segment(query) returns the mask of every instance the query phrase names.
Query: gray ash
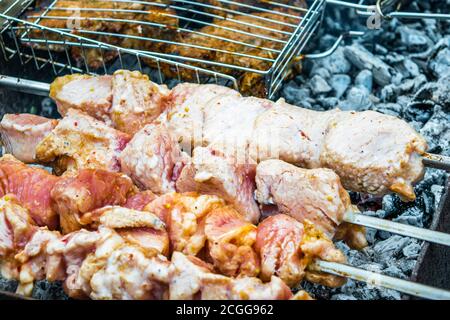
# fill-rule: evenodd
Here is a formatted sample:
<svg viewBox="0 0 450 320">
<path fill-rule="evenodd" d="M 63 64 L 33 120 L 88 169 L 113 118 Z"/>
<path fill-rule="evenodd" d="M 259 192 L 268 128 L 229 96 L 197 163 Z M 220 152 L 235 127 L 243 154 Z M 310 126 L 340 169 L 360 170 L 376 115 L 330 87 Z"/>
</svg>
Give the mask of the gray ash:
<svg viewBox="0 0 450 320">
<path fill-rule="evenodd" d="M 284 86 L 282 96 L 290 103 L 316 110 L 327 110 L 337 107 L 343 110 L 373 110 L 405 119 L 428 140 L 431 152 L 450 155 L 450 62 L 450 22 L 428 20 L 403 22 L 394 19 L 382 25 L 383 29 L 370 32 L 365 36 L 341 47 L 331 56 L 320 60 L 306 62 L 305 72 Z M 447 174 L 441 170 L 427 169 L 424 179 L 416 187 L 417 200 L 411 203 L 404 203 L 395 195 L 388 195 L 382 198 L 352 193 L 352 200 L 360 205 L 365 214 L 415 226 L 428 228 L 437 209 L 444 190 Z M 336 243 L 347 255 L 349 263 L 357 267 L 399 278 L 408 279 L 415 265 L 422 246 L 421 241 L 368 228 L 367 235 L 369 246 L 361 251 L 352 250 L 342 242 Z M 301 285 L 317 298 L 340 300 L 369 299 L 402 299 L 397 291 L 376 288 L 361 282 L 350 280 L 344 287 L 333 289 L 305 282 Z M 351 28 L 359 30 L 365 30 L 364 21 L 350 15 L 333 18 L 336 13 L 328 10 L 323 32 L 320 38 L 320 50 L 327 49 L 336 37 L 335 30 L 342 31 Z M 429 10 L 433 12 L 449 12 L 450 1 L 415 1 L 410 10 Z M 335 22 L 351 21 L 352 26 Z"/>
</svg>

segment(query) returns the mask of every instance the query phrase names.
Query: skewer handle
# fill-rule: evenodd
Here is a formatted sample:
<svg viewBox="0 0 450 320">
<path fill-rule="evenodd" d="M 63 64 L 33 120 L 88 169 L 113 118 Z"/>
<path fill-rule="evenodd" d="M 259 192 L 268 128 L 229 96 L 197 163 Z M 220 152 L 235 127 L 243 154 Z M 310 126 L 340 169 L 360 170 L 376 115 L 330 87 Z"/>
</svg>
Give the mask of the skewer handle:
<svg viewBox="0 0 450 320">
<path fill-rule="evenodd" d="M 354 224 L 377 229 L 422 240 L 429 242 L 450 246 L 450 234 L 440 232 L 408 225 L 395 222 L 388 220 L 372 217 L 357 213 L 353 212 L 347 212 L 344 216 L 344 221 Z"/>
<path fill-rule="evenodd" d="M 5 87 L 12 90 L 26 93 L 38 95 L 43 96 L 48 96 L 50 89 L 50 85 L 47 83 L 19 78 L 4 75 L 0 75 L 0 87 Z"/>
<path fill-rule="evenodd" d="M 401 279 L 399 279 L 384 275 L 353 267 L 348 265 L 325 261 L 318 260 L 309 266 L 309 270 L 319 271 L 350 278 L 357 281 L 362 281 L 374 286 L 387 288 L 411 295 L 423 298 L 437 300 L 450 300 L 450 291 L 445 290 Z"/>
<path fill-rule="evenodd" d="M 450 157 L 446 156 L 428 153 L 424 153 L 423 156 L 423 161 L 424 165 L 430 167 L 444 170 L 448 172 L 450 172 Z"/>
</svg>

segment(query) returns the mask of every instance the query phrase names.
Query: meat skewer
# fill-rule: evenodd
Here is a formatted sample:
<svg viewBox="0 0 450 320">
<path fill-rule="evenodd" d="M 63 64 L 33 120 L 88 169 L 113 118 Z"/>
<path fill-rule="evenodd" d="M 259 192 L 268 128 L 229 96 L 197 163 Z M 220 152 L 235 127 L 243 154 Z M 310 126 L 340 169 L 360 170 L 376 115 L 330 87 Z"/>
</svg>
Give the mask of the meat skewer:
<svg viewBox="0 0 450 320">
<path fill-rule="evenodd" d="M 355 191 L 374 193 L 384 193 L 391 189 L 391 191 L 398 193 L 408 200 L 412 200 L 414 196 L 412 189 L 408 184 L 403 185 L 390 182 L 392 185 L 384 185 L 380 190 L 379 181 L 370 187 L 370 182 L 374 178 L 365 173 L 360 177 L 364 183 L 359 185 L 346 178 L 345 163 L 341 169 L 332 163 L 336 160 L 329 159 L 323 164 L 312 163 L 304 164 L 301 159 L 306 157 L 304 151 L 294 149 L 299 147 L 303 148 L 318 142 L 310 141 L 309 143 L 307 138 L 311 139 L 313 134 L 314 141 L 318 136 L 322 140 L 320 128 L 315 128 L 308 125 L 302 129 L 305 117 L 314 117 L 316 120 L 310 123 L 323 123 L 322 119 L 328 115 L 332 118 L 336 115 L 344 115 L 344 118 L 349 115 L 353 118 L 346 121 L 352 123 L 360 122 L 364 125 L 362 120 L 370 125 L 369 128 L 376 128 L 372 133 L 365 132 L 366 136 L 372 138 L 375 147 L 376 145 L 389 147 L 394 143 L 392 139 L 397 139 L 395 135 L 390 138 L 387 137 L 383 138 L 384 144 L 378 143 L 379 139 L 376 132 L 377 123 L 392 123 L 397 129 L 404 126 L 403 122 L 394 118 L 377 114 L 372 112 L 366 113 L 341 113 L 333 115 L 332 113 L 318 113 L 291 106 L 283 102 L 279 102 L 274 104 L 267 100 L 256 100 L 256 103 L 266 104 L 269 110 L 263 113 L 264 116 L 259 121 L 261 129 L 261 136 L 270 138 L 271 136 L 267 134 L 269 128 L 274 127 L 270 123 L 285 114 L 286 118 L 280 118 L 280 121 L 285 121 L 289 131 L 285 132 L 290 135 L 284 137 L 292 140 L 293 145 L 288 145 L 289 149 L 285 151 L 281 147 L 279 156 L 285 161 L 294 163 L 301 166 L 313 167 L 320 166 L 330 166 L 337 171 L 343 180 L 346 187 Z M 201 85 L 181 84 L 171 91 L 168 96 L 164 92 L 163 94 L 168 100 L 165 108 L 169 110 L 166 115 L 171 118 L 168 120 L 169 129 L 175 132 L 183 147 L 189 150 L 203 142 L 196 139 L 189 139 L 204 135 L 201 130 L 192 136 L 191 131 L 202 129 L 202 125 L 192 125 L 193 121 L 203 123 L 205 111 L 224 115 L 224 111 L 234 116 L 234 110 L 223 108 L 218 110 L 213 102 L 215 96 L 219 97 L 225 95 L 233 95 L 236 99 L 231 105 L 239 104 L 240 107 L 236 111 L 241 113 L 246 111 L 246 100 L 240 100 L 240 95 L 236 91 L 219 86 L 211 85 Z M 403 158 L 400 162 L 406 162 L 404 175 L 409 170 L 411 170 L 412 180 L 420 178 L 420 167 L 423 165 L 435 167 L 450 171 L 450 162 L 448 158 L 443 156 L 426 153 L 423 139 L 411 130 L 411 134 L 416 136 L 423 150 L 416 154 L 410 150 L 406 149 L 408 154 L 414 155 L 414 160 Z M 59 86 L 57 90 L 53 90 L 52 96 L 56 101 L 59 108 L 63 108 L 66 100 L 70 93 L 64 90 L 64 86 Z M 23 83 L 17 79 L 12 79 L 8 77 L 3 77 L 0 83 L 7 86 L 15 89 L 20 88 L 24 89 L 29 88 L 29 81 Z M 350 131 L 357 136 L 360 129 L 350 129 L 344 126 L 339 126 L 332 132 L 342 132 L 348 135 Z M 344 161 L 350 162 L 359 158 L 361 159 L 356 163 L 362 163 L 368 155 L 360 152 L 353 153 L 356 158 L 349 158 Z M 91 87 L 86 88 L 81 81 L 76 88 L 86 95 Z M 375 174 L 379 176 L 388 172 L 383 172 L 386 168 L 381 167 L 379 168 L 367 168 L 366 173 L 372 170 L 380 170 Z M 89 101 L 85 99 L 86 103 L 97 105 L 94 94 Z M 198 107 L 193 106 L 193 100 L 203 98 Z M 76 106 L 72 104 L 72 107 L 87 112 L 86 108 L 81 105 Z M 390 150 L 374 151 L 381 154 L 389 154 Z M 346 155 L 332 152 L 333 156 L 341 157 Z M 294 153 L 299 153 L 300 158 L 289 156 Z M 36 82 L 35 87 L 43 87 L 42 83 Z M 111 97 L 112 93 L 105 92 L 105 97 Z M 180 122 L 180 117 L 176 115 L 183 115 L 184 122 Z M 273 145 L 270 143 L 261 149 L 264 149 Z M 397 162 L 399 161 L 395 157 L 390 160 Z M 254 117 L 245 121 L 254 121 Z M 303 138 L 303 141 L 298 141 L 298 137 Z M 364 145 L 358 147 L 352 146 L 356 150 Z M 339 139 L 349 140 L 344 137 L 340 137 Z M 192 127 L 185 128 L 186 125 L 191 125 Z M 61 83 L 61 79 L 54 83 Z M 142 80 L 147 82 L 148 78 Z M 196 111 L 200 117 L 195 115 Z M 213 136 L 213 143 L 216 139 Z M 211 126 L 216 125 L 211 122 Z M 365 186 L 368 181 L 369 186 Z M 267 119 L 266 123 L 262 120 Z M 205 96 L 208 91 L 209 95 Z M 190 119 L 191 123 L 187 123 Z M 308 130 L 304 130 L 307 126 Z M 304 133 L 302 137 L 301 132 Z"/>
<path fill-rule="evenodd" d="M 256 197 L 261 204 L 278 206 L 278 212 L 291 215 L 301 222 L 305 219 L 309 219 L 313 222 L 331 237 L 336 231 L 336 227 L 343 222 L 390 232 L 448 246 L 450 246 L 450 235 L 445 233 L 430 230 L 397 223 L 388 220 L 362 215 L 355 207 L 350 204 L 349 196 L 339 183 L 339 179 L 331 170 L 321 169 L 302 169 L 278 160 L 265 160 L 258 165 L 256 171 L 256 182 L 257 186 Z M 358 231 L 349 230 L 354 234 L 350 237 L 357 238 L 350 241 L 349 245 L 359 248 L 364 247 L 358 237 Z"/>
<path fill-rule="evenodd" d="M 80 230 L 62 237 L 44 228 L 36 228 L 31 221 L 27 220 L 27 210 L 18 206 L 14 198 L 6 197 L 0 200 L 2 217 L 14 224 L 0 224 L 7 237 L 0 239 L 1 248 L 7 250 L 0 253 L 4 257 L 18 252 L 13 260 L 2 261 L 4 271 L 9 269 L 11 277 L 18 277 L 17 269 L 24 281 L 29 281 L 35 278 L 46 278 L 50 281 L 59 279 L 65 281 L 65 288 L 74 297 L 81 297 L 86 294 L 95 299 L 190 299 L 199 293 L 202 299 L 266 299 L 309 298 L 305 292 L 299 292 L 295 297 L 291 294 L 287 286 L 276 277 L 264 284 L 255 278 L 249 277 L 234 279 L 212 273 L 207 264 L 198 258 L 188 256 L 179 252 L 174 253 L 170 263 L 160 251 L 151 253 L 145 249 L 145 243 L 155 244 L 151 240 L 154 231 L 149 234 L 151 238 L 134 238 L 139 242 L 129 242 L 126 233 L 140 232 L 140 226 L 147 226 L 147 230 L 162 230 L 164 224 L 153 214 L 146 212 L 127 213 L 118 215 L 110 214 L 108 219 L 100 219 L 104 225 L 99 227 L 98 231 Z M 308 268 L 314 272 L 328 272 L 400 291 L 421 297 L 433 299 L 449 299 L 450 292 L 381 275 L 371 272 L 332 262 L 317 260 Z M 19 285 L 19 292 L 30 293 L 32 288 L 28 282 Z M 125 281 L 127 285 L 122 285 L 116 281 Z M 112 211 L 106 208 L 106 215 Z M 126 278 L 126 274 L 135 276 Z M 164 294 L 168 289 L 169 295 Z"/>
<path fill-rule="evenodd" d="M 40 141 L 32 140 L 37 146 L 37 156 L 42 158 L 42 152 L 63 155 L 62 161 L 57 159 L 55 163 L 59 172 L 67 168 L 66 174 L 75 173 L 79 169 L 97 168 L 118 171 L 120 167 L 115 159 L 110 166 L 105 166 L 105 159 L 114 159 L 119 158 L 123 169 L 136 183 L 143 184 L 144 188 L 160 194 L 177 190 L 182 192 L 195 191 L 207 194 L 214 194 L 223 198 L 234 205 L 240 212 L 244 212 L 249 220 L 256 223 L 259 219 L 259 209 L 253 197 L 254 187 L 254 175 L 252 166 L 240 166 L 228 161 L 217 152 L 200 147 L 194 150 L 192 160 L 188 160 L 177 147 L 176 141 L 171 141 L 170 135 L 164 125 L 148 125 L 138 132 L 130 143 L 125 147 L 126 142 L 120 142 L 124 134 L 75 110 L 69 110 L 68 114 L 55 128 L 43 141 L 51 147 L 43 147 Z M 293 197 L 299 204 L 279 202 L 284 208 L 300 205 L 300 210 L 292 210 L 302 214 L 293 216 L 301 222 L 305 221 L 302 213 L 308 212 L 308 217 L 317 223 L 328 220 L 327 216 L 320 217 L 323 211 L 333 220 L 324 230 L 332 238 L 337 226 L 344 222 L 348 222 L 353 225 L 348 231 L 343 230 L 347 228 L 343 223 L 341 230 L 345 231 L 342 236 L 353 248 L 361 248 L 365 246 L 364 230 L 357 230 L 356 225 L 370 227 L 445 245 L 450 245 L 450 236 L 444 233 L 407 226 L 381 219 L 367 217 L 357 214 L 354 207 L 350 205 L 348 195 L 340 185 L 339 179 L 330 169 L 328 174 L 322 169 L 302 169 L 279 160 L 264 160 L 257 166 L 259 172 L 266 171 L 263 175 L 257 176 L 257 182 L 262 181 L 264 177 L 277 180 L 282 172 L 293 172 L 295 179 L 291 181 L 285 181 L 283 195 L 302 190 L 297 187 L 302 186 L 313 192 L 309 197 L 308 191 Z M 62 202 L 64 206 L 58 206 L 63 228 L 66 232 L 71 231 L 71 225 L 77 226 L 79 222 L 73 221 L 62 213 L 72 206 L 65 203 L 64 192 L 52 191 L 53 199 Z M 2 135 L 15 142 L 20 146 L 21 135 L 15 135 L 13 128 L 17 128 L 8 116 L 0 125 L 5 128 Z M 67 131 L 61 131 L 60 127 L 63 122 L 83 138 L 84 149 L 80 149 L 77 138 Z M 93 139 L 94 135 L 83 132 L 90 124 L 95 129 L 86 132 L 108 132 L 109 136 Z M 269 200 L 269 195 L 260 197 L 259 202 L 264 205 Z M 311 185 L 311 178 L 315 178 L 322 188 Z M 134 174 L 138 175 L 143 171 L 145 180 L 135 179 Z M 31 149 L 29 136 L 26 138 L 27 147 Z M 304 211 L 308 203 L 314 210 Z M 119 147 L 109 147 L 116 140 Z M 331 186 L 337 182 L 337 187 L 333 189 L 324 186 Z M 257 192 L 261 193 L 264 188 L 262 183 Z M 276 166 L 284 169 L 277 173 Z M 74 141 L 73 145 L 67 145 L 67 141 Z M 122 149 L 126 150 L 121 154 L 117 153 Z M 154 159 L 160 159 L 158 166 Z M 76 156 L 75 160 L 71 160 L 71 155 Z M 75 200 L 76 208 L 81 207 Z M 92 148 L 87 146 L 93 141 Z M 65 146 L 60 149 L 56 144 Z M 321 211 L 315 210 L 318 205 Z M 39 124 L 44 122 L 38 118 Z M 42 133 L 36 132 L 40 138 Z M 24 128 L 20 126 L 19 133 Z M 21 120 L 19 115 L 16 119 Z"/>
</svg>

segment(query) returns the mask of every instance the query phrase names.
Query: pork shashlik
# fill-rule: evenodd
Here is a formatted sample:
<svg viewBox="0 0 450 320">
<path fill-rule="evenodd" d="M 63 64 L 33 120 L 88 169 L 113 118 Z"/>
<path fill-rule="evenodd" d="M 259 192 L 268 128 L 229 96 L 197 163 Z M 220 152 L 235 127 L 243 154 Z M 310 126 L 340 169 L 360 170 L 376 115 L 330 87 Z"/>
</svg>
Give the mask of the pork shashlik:
<svg viewBox="0 0 450 320">
<path fill-rule="evenodd" d="M 136 134 L 119 155 L 121 165 L 104 166 L 109 163 L 102 159 L 116 159 L 118 152 L 116 148 L 99 148 L 99 142 L 109 141 L 117 138 L 116 130 L 78 111 L 70 110 L 69 113 L 37 147 L 37 159 L 41 159 L 39 150 L 55 155 L 59 155 L 65 164 L 70 164 L 71 170 L 66 170 L 61 181 L 56 184 L 55 188 L 49 188 L 51 200 L 56 202 L 50 208 L 58 208 L 62 230 L 66 233 L 80 228 L 82 214 L 106 204 L 123 204 L 128 196 L 132 196 L 131 180 L 118 173 L 108 172 L 104 170 L 116 171 L 119 167 L 142 189 L 161 195 L 170 191 L 188 192 L 192 191 L 219 196 L 227 201 L 250 221 L 256 224 L 261 218 L 260 208 L 254 198 L 254 193 L 263 195 L 267 187 L 277 192 L 275 183 L 268 178 L 272 171 L 275 177 L 280 173 L 278 169 L 287 166 L 285 170 L 293 172 L 293 178 L 277 183 L 283 188 L 296 190 L 295 184 L 304 185 L 305 190 L 311 189 L 310 192 L 286 201 L 276 198 L 275 208 L 280 212 L 289 214 L 303 223 L 308 219 L 314 221 L 319 229 L 331 238 L 337 232 L 342 238 L 361 241 L 348 241 L 351 246 L 358 248 L 366 246 L 362 230 L 341 225 L 343 214 L 347 211 L 353 211 L 348 194 L 342 187 L 338 176 L 328 169 L 301 169 L 280 160 L 263 161 L 257 165 L 251 164 L 240 164 L 233 158 L 211 148 L 196 147 L 192 159 L 181 150 L 164 124 L 149 124 Z M 100 136 L 95 140 L 89 134 L 84 137 L 81 122 L 108 130 L 114 133 L 108 137 Z M 94 177 L 101 181 L 112 180 L 109 185 L 104 186 L 99 199 L 92 195 L 96 187 Z M 51 158 L 59 173 L 69 166 L 62 167 L 59 158 Z M 74 132 L 58 130 L 62 123 L 71 124 Z M 260 204 L 269 204 L 271 197 L 260 196 Z M 114 197 L 109 196 L 116 188 L 118 194 Z M 255 180 L 260 183 L 257 191 Z"/>
<path fill-rule="evenodd" d="M 310 224 L 303 225 L 292 218 L 280 214 L 267 219 L 257 227 L 251 224 L 217 197 L 174 193 L 157 198 L 148 205 L 155 213 L 114 206 L 104 208 L 91 214 L 90 231 L 83 229 L 64 235 L 35 225 L 27 209 L 21 206 L 14 196 L 8 195 L 0 199 L 0 226 L 1 230 L 0 249 L 3 276 L 20 280 L 18 291 L 30 295 L 34 279 L 64 280 L 64 290 L 73 298 L 89 297 L 95 299 L 281 299 L 294 298 L 288 286 L 294 286 L 304 277 L 333 285 L 342 285 L 343 278 L 313 272 L 306 269 L 309 262 L 316 257 L 332 261 L 345 261 L 343 254 L 334 247 L 331 241 Z M 308 298 L 307 294 L 300 292 L 296 298 Z"/>
<path fill-rule="evenodd" d="M 292 106 L 281 100 L 277 102 L 256 98 L 245 98 L 234 90 L 215 85 L 180 84 L 170 91 L 163 89 L 141 92 L 135 89 L 134 94 L 153 95 L 159 96 L 146 99 L 147 104 L 137 106 L 134 98 L 129 99 L 126 104 L 130 106 L 127 116 L 142 119 L 139 113 L 132 113 L 139 108 L 151 110 L 164 110 L 158 117 L 156 121 L 167 126 L 184 151 L 190 154 L 196 146 L 210 147 L 227 155 L 235 157 L 238 162 L 252 164 L 268 159 L 279 159 L 306 168 L 316 168 L 323 167 L 333 169 L 340 177 L 345 188 L 356 191 L 380 195 L 390 192 L 396 192 L 406 200 L 413 200 L 415 196 L 413 186 L 423 175 L 424 169 L 421 158 L 427 147 L 426 141 L 405 122 L 397 118 L 371 111 L 359 112 L 345 112 L 337 110 L 325 112 L 318 112 Z M 66 108 L 76 108 L 98 118 L 94 111 L 98 101 L 96 91 L 91 82 L 85 86 L 85 81 L 78 81 L 76 87 L 82 94 L 89 92 L 81 105 L 71 103 L 74 87 L 67 86 L 71 81 L 57 80 L 56 84 L 62 81 L 67 84 L 52 86 L 52 95 L 64 116 Z M 102 90 L 101 97 L 111 97 L 114 90 L 114 78 L 123 76 L 124 71 L 119 71 L 110 78 L 102 78 L 103 81 L 111 80 L 111 90 Z M 119 103 L 112 98 L 106 117 L 113 120 L 113 106 Z M 149 82 L 147 76 L 141 76 L 140 81 Z M 157 106 L 152 105 L 151 101 L 156 101 Z M 123 123 L 134 123 L 130 120 Z"/>
</svg>

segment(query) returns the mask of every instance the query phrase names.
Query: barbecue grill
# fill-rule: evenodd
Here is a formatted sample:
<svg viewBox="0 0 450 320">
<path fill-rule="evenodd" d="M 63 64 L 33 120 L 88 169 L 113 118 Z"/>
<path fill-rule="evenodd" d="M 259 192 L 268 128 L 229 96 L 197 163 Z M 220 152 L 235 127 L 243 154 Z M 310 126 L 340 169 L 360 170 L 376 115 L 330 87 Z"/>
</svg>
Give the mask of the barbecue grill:
<svg viewBox="0 0 450 320">
<path fill-rule="evenodd" d="M 260 75 L 264 84 L 265 94 L 270 99 L 275 98 L 285 79 L 291 75 L 293 64 L 304 58 L 320 58 L 331 54 L 347 36 L 361 36 L 363 32 L 351 32 L 340 36 L 330 49 L 322 53 L 306 54 L 304 50 L 320 26 L 327 3 L 352 8 L 362 17 L 369 17 L 375 13 L 369 9 L 373 8 L 379 17 L 422 18 L 449 19 L 450 15 L 438 15 L 394 12 L 385 14 L 397 1 L 379 1 L 375 7 L 347 3 L 340 1 L 315 0 L 309 3 L 308 9 L 295 7 L 275 1 L 268 1 L 268 7 L 255 8 L 257 11 L 274 13 L 279 19 L 270 23 L 286 24 L 281 20 L 288 14 L 275 10 L 279 8 L 288 8 L 300 14 L 289 18 L 298 19 L 298 23 L 289 25 L 290 32 L 284 31 L 286 40 L 272 39 L 265 39 L 269 43 L 278 41 L 281 45 L 277 49 L 255 46 L 256 50 L 271 51 L 271 59 L 255 55 L 250 56 L 237 52 L 224 52 L 219 48 L 201 48 L 268 62 L 268 67 L 263 70 L 249 68 L 243 65 L 234 65 L 159 52 L 121 47 L 108 42 L 103 42 L 90 38 L 90 36 L 102 36 L 108 39 L 123 38 L 123 34 L 118 34 L 78 29 L 74 34 L 70 28 L 49 28 L 42 24 L 47 19 L 73 20 L 69 23 L 76 24 L 77 16 L 69 16 L 49 15 L 53 12 L 68 10 L 58 6 L 58 0 L 53 1 L 39 14 L 27 13 L 28 19 L 18 18 L 33 1 L 15 1 L 3 3 L 0 21 L 3 29 L 0 44 L 4 59 L 10 63 L 18 62 L 17 67 L 7 71 L 12 75 L 0 77 L 0 84 L 13 90 L 42 95 L 48 95 L 48 84 L 31 80 L 48 78 L 50 71 L 51 77 L 72 73 L 103 74 L 111 73 L 110 63 L 103 59 L 100 68 L 93 68 L 89 66 L 86 50 L 97 49 L 104 58 L 111 52 L 115 53 L 117 63 L 123 68 L 126 57 L 131 56 L 135 59 L 138 69 L 142 72 L 147 64 L 152 67 L 152 79 L 161 84 L 169 80 L 166 69 L 175 70 L 174 79 L 180 81 L 188 80 L 203 83 L 216 83 L 226 85 L 239 90 L 242 84 L 235 71 L 239 71 Z M 243 11 L 190 1 L 175 0 L 167 4 L 151 2 L 124 0 L 110 1 L 106 2 L 137 3 L 151 7 L 171 8 L 177 12 L 177 18 L 181 22 L 176 31 L 199 34 L 198 26 L 213 25 L 220 19 L 234 19 L 216 13 L 253 16 L 245 11 L 250 6 L 234 1 L 219 1 L 224 3 L 235 5 Z M 319 262 L 314 266 L 320 270 L 345 276 L 394 289 L 414 295 L 432 298 L 448 298 L 448 292 L 437 290 L 400 280 L 359 270 L 349 266 L 345 267 L 325 262 Z M 426 265 L 419 263 L 413 274 L 412 280 L 424 280 L 431 285 L 449 288 L 448 279 L 439 279 L 429 276 L 441 262 L 433 263 L 433 259 L 439 259 L 436 251 L 445 253 L 446 248 L 425 245 L 421 257 L 422 261 L 426 261 Z M 444 224 L 449 198 L 447 192 L 440 210 L 434 218 L 432 229 L 448 232 L 448 224 Z M 426 165 L 448 170 L 448 158 L 430 155 L 424 161 Z M 193 46 L 185 43 L 137 36 L 131 36 L 136 40 L 147 42 L 165 42 L 182 46 Z M 81 49 L 81 60 L 74 61 L 70 52 L 73 47 Z M 117 19 L 110 22 L 136 24 L 145 23 L 140 21 Z M 227 42 L 239 41 L 232 38 L 220 39 Z M 411 229 L 405 227 L 403 234 L 411 234 Z M 71 8 L 76 12 L 86 10 L 85 8 Z M 133 11 L 144 11 L 123 9 L 126 12 L 145 13 Z M 220 67 L 224 72 L 214 71 L 214 67 Z M 373 222 L 373 227 L 384 228 L 379 224 Z M 109 10 L 98 8 L 88 8 L 96 11 Z M 171 28 L 166 25 L 157 25 L 158 28 Z M 186 74 L 195 76 L 186 80 Z M 243 43 L 244 47 L 253 45 L 248 43 Z M 448 268 L 444 261 L 442 268 Z M 36 71 L 31 77 L 30 70 Z M 370 223 L 370 219 L 361 223 Z"/>
<path fill-rule="evenodd" d="M 154 68 L 154 80 L 161 83 L 168 79 L 164 76 L 169 69 L 171 76 L 179 80 L 188 80 L 200 83 L 219 83 L 241 89 L 243 85 L 235 72 L 244 72 L 260 77 L 264 87 L 264 95 L 270 99 L 275 98 L 283 82 L 292 72 L 292 65 L 300 58 L 318 58 L 327 56 L 333 52 L 346 36 L 362 36 L 364 32 L 351 31 L 340 36 L 330 50 L 319 54 L 304 55 L 305 48 L 320 26 L 327 3 L 355 9 L 358 15 L 365 17 L 376 15 L 380 17 L 421 18 L 448 19 L 450 15 L 396 12 L 385 14 L 397 1 L 378 1 L 377 6 L 358 5 L 341 1 L 332 1 L 320 0 L 310 1 L 307 9 L 286 4 L 281 1 L 267 1 L 267 7 L 253 7 L 243 3 L 234 1 L 218 1 L 224 5 L 233 5 L 233 9 L 194 1 L 179 0 L 163 3 L 152 1 L 118 0 L 107 0 L 106 3 L 137 4 L 141 6 L 139 10 L 116 8 L 94 8 L 63 7 L 60 0 L 54 0 L 40 12 L 25 12 L 26 20 L 16 18 L 15 14 L 23 12 L 32 1 L 4 1 L 4 10 L 0 13 L 3 29 L 0 43 L 4 57 L 8 60 L 17 59 L 23 65 L 31 64 L 39 71 L 49 67 L 55 76 L 63 74 L 78 72 L 93 74 L 105 74 L 109 72 L 105 57 L 114 54 L 123 69 L 123 55 L 133 55 L 141 72 L 145 62 Z M 253 49 L 252 54 L 225 50 L 219 47 L 211 47 L 142 36 L 91 30 L 76 24 L 82 20 L 124 24 L 131 28 L 146 25 L 160 29 L 168 29 L 174 32 L 219 40 L 221 45 L 229 43 L 240 45 L 244 49 Z M 187 48 L 219 52 L 221 57 L 237 56 L 247 60 L 234 60 L 236 64 L 224 63 L 219 60 L 207 60 L 171 53 L 162 53 L 141 48 L 131 49 L 115 45 L 119 39 L 140 41 L 142 47 L 156 43 L 176 46 L 173 48 Z M 114 12 L 114 14 L 124 14 L 128 13 L 149 15 L 152 9 L 162 9 L 174 10 L 158 14 L 178 19 L 179 27 L 146 21 L 104 17 L 80 17 L 81 12 Z M 271 23 L 272 28 L 256 25 L 251 26 L 258 32 L 250 35 L 255 39 L 263 41 L 255 43 L 239 41 L 240 35 L 249 36 L 248 32 L 239 30 L 248 26 L 252 21 Z M 100 66 L 94 69 L 88 65 L 87 49 L 97 49 L 101 58 Z M 198 28 L 206 26 L 229 31 L 226 35 L 216 35 L 203 32 Z M 65 28 L 50 28 L 44 23 L 49 20 L 65 22 Z M 80 56 L 77 62 L 72 61 L 70 51 L 74 48 L 79 48 Z M 265 62 L 257 69 L 249 67 L 248 61 Z M 271 13 L 270 18 L 246 12 L 250 8 L 257 13 Z M 232 27 L 219 25 L 219 21 L 233 21 Z M 249 17 L 250 22 L 234 19 L 235 15 Z M 266 36 L 266 32 L 273 32 L 277 37 Z M 279 9 L 289 9 L 287 13 Z M 66 14 L 72 10 L 74 15 Z"/>
</svg>

